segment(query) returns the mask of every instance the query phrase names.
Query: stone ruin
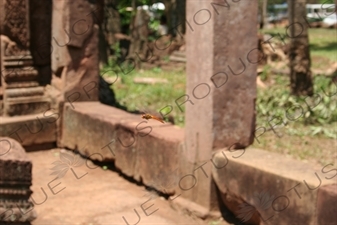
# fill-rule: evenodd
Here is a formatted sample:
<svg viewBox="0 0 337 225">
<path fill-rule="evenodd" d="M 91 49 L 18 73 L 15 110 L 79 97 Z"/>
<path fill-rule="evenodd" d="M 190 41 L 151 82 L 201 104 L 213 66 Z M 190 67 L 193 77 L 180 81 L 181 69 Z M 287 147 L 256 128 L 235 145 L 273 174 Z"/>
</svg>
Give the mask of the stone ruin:
<svg viewBox="0 0 337 225">
<path fill-rule="evenodd" d="M 61 120 L 58 115 L 62 112 L 62 108 L 65 101 L 98 101 L 98 86 L 103 83 L 99 81 L 98 37 L 99 25 L 101 21 L 103 0 L 92 3 L 86 0 L 72 1 L 7 0 L 0 0 L 0 76 L 0 149 L 0 221 L 12 224 L 29 224 L 36 216 L 29 199 L 31 193 L 30 188 L 32 180 L 32 163 L 27 159 L 24 149 L 20 146 L 38 148 L 33 146 L 54 146 L 60 133 Z M 10 144 L 10 151 L 6 151 L 6 144 Z M 111 98 L 104 101 L 111 102 Z"/>
<path fill-rule="evenodd" d="M 0 222 L 9 222 L 28 223 L 36 217 L 29 198 L 31 194 L 32 166 L 20 144 L 25 147 L 50 143 L 62 147 L 77 149 L 84 154 L 97 151 L 97 143 L 106 144 L 104 138 L 111 140 L 112 134 L 124 135 L 126 139 L 134 132 L 126 122 L 122 123 L 118 113 L 130 117 L 117 109 L 105 107 L 99 103 L 99 36 L 104 0 L 93 1 L 85 0 L 70 1 L 8 0 L 0 0 L 1 69 L 0 92 L 0 197 Z M 257 8 L 254 2 L 232 1 L 230 8 L 217 3 L 189 1 L 187 9 L 186 19 L 192 23 L 186 31 L 188 43 L 187 54 L 187 90 L 186 111 L 186 129 L 177 131 L 173 126 L 161 127 L 161 132 L 151 134 L 148 138 L 139 139 L 136 143 L 138 153 L 145 150 L 146 154 L 135 155 L 130 151 L 124 151 L 116 161 L 116 166 L 120 167 L 123 173 L 132 175 L 147 185 L 151 184 L 154 178 L 153 173 L 160 166 L 164 172 L 171 164 L 178 168 L 181 175 L 192 174 L 222 149 L 238 149 L 247 147 L 253 142 L 255 127 L 255 113 L 257 53 L 252 51 L 257 47 L 257 28 L 250 25 L 257 22 Z M 223 176 L 228 169 L 215 171 L 209 162 L 202 171 L 207 174 L 212 174 L 216 179 L 210 179 L 199 172 L 196 176 L 199 184 L 189 192 L 184 192 L 181 197 L 206 208 L 206 213 L 218 210 L 219 192 L 228 197 L 239 196 L 243 203 L 249 200 L 251 193 L 229 193 L 227 188 L 237 183 L 225 184 L 225 181 L 234 181 Z M 127 163 L 130 157 L 143 163 L 143 167 L 134 169 Z M 93 132 L 83 123 L 83 117 L 93 127 L 100 123 L 104 129 Z M 233 202 L 225 198 L 223 202 L 231 211 L 239 205 L 236 198 Z M 157 156 L 157 152 L 168 153 L 166 164 L 160 164 Z M 159 138 L 165 131 L 169 134 L 180 134 L 171 139 Z M 232 31 L 230 35 L 222 36 L 223 29 Z M 249 40 L 242 42 L 239 37 L 251 36 Z M 82 146 L 85 138 L 91 141 L 88 146 Z M 103 120 L 107 114 L 111 115 L 108 122 Z M 88 112 L 87 107 L 101 110 Z M 193 180 L 184 184 L 194 186 Z M 290 212 L 284 218 L 293 218 Z M 115 142 L 113 148 L 121 148 Z M 51 112 L 45 117 L 47 109 Z M 148 161 L 154 162 L 149 165 Z"/>
<path fill-rule="evenodd" d="M 0 151 L 1 155 L 0 162 L 0 222 L 5 222 L 10 224 L 10 222 L 18 224 L 28 224 L 37 217 L 33 204 L 30 199 L 32 192 L 29 187 L 32 185 L 32 163 L 28 158 L 24 148 L 16 141 L 10 138 L 2 138 L 0 141 Z"/>
<path fill-rule="evenodd" d="M 45 124 L 46 111 L 49 115 L 53 113 L 61 113 L 64 101 L 98 101 L 99 96 L 98 91 L 99 84 L 104 85 L 99 79 L 99 63 L 98 44 L 99 40 L 98 31 L 103 18 L 102 8 L 104 1 L 97 1 L 94 5 L 87 0 L 73 1 L 62 1 L 12 0 L 1 0 L 0 24 L 1 48 L 0 66 L 1 70 L 0 91 L 0 109 L 1 123 L 5 128 L 1 130 L 0 136 L 11 136 L 25 146 L 40 143 L 35 137 L 33 143 L 28 140 L 30 135 L 22 134 L 28 132 L 23 125 L 26 125 L 16 116 L 25 116 L 32 121 L 39 115 L 41 124 Z M 57 141 L 55 131 L 49 131 L 49 143 Z M 21 126 L 12 127 L 7 124 L 13 123 L 12 117 Z M 60 119 L 56 123 L 52 124 L 56 130 L 60 123 Z M 34 122 L 33 129 L 38 130 L 38 123 Z M 17 127 L 21 128 L 19 136 L 16 132 Z M 107 101 L 113 104 L 113 99 L 108 99 Z"/>
<path fill-rule="evenodd" d="M 38 113 L 47 109 L 50 107 L 50 103 L 45 94 L 43 85 L 45 85 L 42 78 L 48 71 L 41 70 L 41 66 L 36 66 L 37 62 L 34 62 L 31 50 L 31 42 L 30 33 L 35 31 L 30 29 L 30 25 L 31 19 L 29 15 L 29 1 L 23 1 L 17 0 L 13 1 L 7 0 L 1 2 L 1 61 L 1 70 L 0 93 L 1 105 L 0 107 L 2 116 L 13 116 Z"/>
</svg>

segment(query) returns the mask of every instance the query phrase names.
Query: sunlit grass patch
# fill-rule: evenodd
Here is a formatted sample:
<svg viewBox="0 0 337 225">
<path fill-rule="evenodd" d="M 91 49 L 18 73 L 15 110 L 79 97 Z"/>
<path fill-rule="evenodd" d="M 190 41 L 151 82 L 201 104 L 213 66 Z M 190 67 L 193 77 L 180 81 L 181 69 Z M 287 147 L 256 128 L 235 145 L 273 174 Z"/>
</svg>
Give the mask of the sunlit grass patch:
<svg viewBox="0 0 337 225">
<path fill-rule="evenodd" d="M 184 126 L 184 113 L 176 105 L 175 100 L 185 94 L 185 89 L 186 77 L 184 71 L 173 72 L 169 71 L 162 71 L 159 67 L 154 69 L 145 71 L 133 71 L 125 75 L 121 73 L 119 76 L 119 80 L 112 85 L 117 101 L 122 105 L 126 106 L 129 111 L 155 111 L 159 113 L 160 111 L 164 114 L 169 112 L 171 108 L 166 106 L 173 106 L 173 110 L 168 114 L 174 118 L 176 125 L 180 126 Z M 166 79 L 168 83 L 143 84 L 133 82 L 135 78 L 141 78 L 139 77 L 150 78 L 157 78 Z M 112 72 L 110 76 L 115 76 Z M 184 110 L 183 105 L 182 108 Z"/>
</svg>

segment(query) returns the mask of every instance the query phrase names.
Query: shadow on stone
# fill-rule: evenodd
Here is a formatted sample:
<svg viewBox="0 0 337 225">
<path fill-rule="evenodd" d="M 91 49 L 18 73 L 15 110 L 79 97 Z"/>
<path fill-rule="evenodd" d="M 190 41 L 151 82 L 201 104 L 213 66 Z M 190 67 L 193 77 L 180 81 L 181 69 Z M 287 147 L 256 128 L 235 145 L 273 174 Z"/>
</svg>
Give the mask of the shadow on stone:
<svg viewBox="0 0 337 225">
<path fill-rule="evenodd" d="M 222 218 L 227 222 L 234 225 L 246 225 L 249 223 L 244 223 L 239 220 L 225 205 L 222 200 L 220 191 L 216 185 L 215 184 L 217 198 L 218 200 L 218 207 L 219 207 Z"/>
<path fill-rule="evenodd" d="M 87 160 L 89 160 L 95 165 L 102 168 L 106 168 L 106 170 L 109 170 L 119 174 L 119 175 L 129 182 L 137 185 L 138 186 L 143 186 L 147 191 L 154 192 L 157 196 L 165 198 L 166 200 L 171 196 L 168 194 L 164 194 L 166 193 L 161 192 L 154 188 L 150 186 L 145 184 L 142 182 L 142 178 L 140 176 L 140 181 L 135 180 L 134 178 L 125 174 L 119 169 L 115 166 L 115 162 L 113 161 L 104 161 L 102 162 L 97 160 L 93 160 L 89 158 L 89 157 L 82 154 L 78 151 L 74 151 L 69 149 L 68 150 L 73 152 L 74 153 L 79 155 Z"/>
</svg>

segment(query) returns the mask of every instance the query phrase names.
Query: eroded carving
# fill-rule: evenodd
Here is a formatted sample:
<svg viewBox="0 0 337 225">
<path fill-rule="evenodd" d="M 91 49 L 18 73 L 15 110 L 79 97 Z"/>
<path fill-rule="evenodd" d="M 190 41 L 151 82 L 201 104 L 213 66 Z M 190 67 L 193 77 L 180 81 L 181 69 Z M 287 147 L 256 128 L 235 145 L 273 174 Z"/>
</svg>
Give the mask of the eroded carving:
<svg viewBox="0 0 337 225">
<path fill-rule="evenodd" d="M 4 53 L 5 56 L 16 55 L 16 56 L 24 53 L 18 46 L 17 44 L 8 37 L 4 35 L 0 35 L 1 46 L 5 49 L 3 49 Z"/>
<path fill-rule="evenodd" d="M 28 29 L 29 31 L 28 20 L 28 1 L 24 0 L 6 0 L 4 10 L 5 8 L 5 19 L 4 17 L 5 31 L 7 27 L 9 33 L 12 35 L 12 39 L 13 39 L 20 45 L 24 48 L 27 49 L 29 46 L 29 36 Z"/>
</svg>

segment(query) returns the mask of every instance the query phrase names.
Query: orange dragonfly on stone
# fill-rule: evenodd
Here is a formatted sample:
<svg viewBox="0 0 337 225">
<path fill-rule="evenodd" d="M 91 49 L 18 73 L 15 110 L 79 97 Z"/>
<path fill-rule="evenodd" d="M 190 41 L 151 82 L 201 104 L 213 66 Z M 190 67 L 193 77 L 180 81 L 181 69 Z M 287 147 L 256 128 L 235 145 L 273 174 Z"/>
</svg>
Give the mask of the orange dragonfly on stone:
<svg viewBox="0 0 337 225">
<path fill-rule="evenodd" d="M 165 121 L 157 116 L 155 116 L 151 114 L 147 113 L 143 113 L 141 116 L 141 118 L 148 120 L 152 119 L 155 120 L 156 120 L 162 123 L 165 123 Z"/>
</svg>

